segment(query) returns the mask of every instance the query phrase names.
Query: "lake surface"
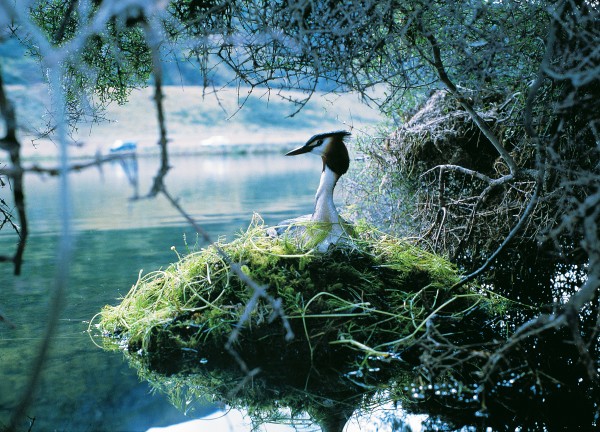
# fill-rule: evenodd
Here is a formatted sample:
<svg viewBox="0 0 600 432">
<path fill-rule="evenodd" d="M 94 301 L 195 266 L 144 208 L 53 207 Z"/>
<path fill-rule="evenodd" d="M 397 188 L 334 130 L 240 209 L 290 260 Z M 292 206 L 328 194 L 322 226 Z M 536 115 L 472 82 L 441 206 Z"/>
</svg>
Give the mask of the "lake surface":
<svg viewBox="0 0 600 432">
<path fill-rule="evenodd" d="M 22 430 L 44 431 L 157 431 L 175 424 L 168 431 L 250 431 L 254 427 L 243 411 L 224 411 L 222 406 L 199 401 L 192 416 L 187 416 L 177 409 L 165 394 L 151 391 L 151 385 L 140 378 L 121 353 L 104 351 L 95 344 L 101 343 L 96 330 L 88 331 L 90 320 L 107 304 L 116 305 L 136 281 L 140 271 L 148 272 L 165 267 L 178 259 L 172 247 L 184 255 L 196 242 L 196 234 L 171 205 L 162 196 L 152 199 L 132 199 L 147 194 L 158 166 L 158 159 L 139 158 L 137 164 L 116 162 L 71 175 L 75 245 L 66 302 L 48 360 L 45 364 L 42 382 L 27 413 L 30 420 Z M 271 226 L 283 219 L 311 212 L 321 169 L 321 158 L 311 156 L 288 158 L 278 155 L 230 155 L 173 157 L 166 183 L 170 192 L 194 219 L 215 239 L 224 236 L 229 239 L 248 226 L 255 211 Z M 21 277 L 13 277 L 11 266 L 3 262 L 0 268 L 0 311 L 14 323 L 15 329 L 0 322 L 0 429 L 6 424 L 24 388 L 45 329 L 55 266 L 55 257 L 59 238 L 58 179 L 29 174 L 26 178 L 27 205 L 30 225 L 30 234 Z M 404 423 L 414 430 L 452 430 L 449 424 L 435 416 L 405 412 L 400 405 L 393 402 L 356 411 L 349 421 L 345 432 L 387 430 Z M 5 228 L 0 233 L 0 254 L 12 254 L 17 238 Z M 344 181 L 343 177 L 336 191 L 338 205 L 343 205 Z M 296 431 L 288 425 L 274 425 L 268 431 Z M 318 426 L 308 423 L 296 430 L 319 431 Z M 0 189 L 1 197 L 9 202 L 8 188 Z M 459 430 L 485 430 L 473 424 Z M 556 410 L 558 417 L 564 417 L 562 410 Z M 583 406 L 584 413 L 593 412 Z"/>
<path fill-rule="evenodd" d="M 95 345 L 88 331 L 88 322 L 105 304 L 116 304 L 128 291 L 142 269 L 147 272 L 166 266 L 177 259 L 172 247 L 183 253 L 196 242 L 196 234 L 164 198 L 130 200 L 134 196 L 147 194 L 159 160 L 141 157 L 137 167 L 139 181 L 135 187 L 129 182 L 127 170 L 118 162 L 71 175 L 73 214 L 76 242 L 71 266 L 67 300 L 49 358 L 45 365 L 42 383 L 27 414 L 34 421 L 32 431 L 137 431 L 191 420 L 172 406 L 164 395 L 150 393 L 149 385 L 141 381 L 119 353 L 105 352 Z M 231 238 L 250 223 L 253 212 L 259 212 L 269 225 L 286 218 L 311 212 L 321 167 L 321 160 L 315 157 L 287 158 L 277 155 L 248 155 L 244 156 L 201 156 L 173 158 L 167 182 L 170 192 L 180 199 L 180 203 L 215 239 L 220 236 Z M 27 205 L 30 225 L 30 234 L 21 277 L 13 277 L 11 266 L 5 263 L 0 268 L 0 309 L 15 325 L 14 329 L 0 324 L 0 426 L 6 423 L 23 389 L 45 327 L 59 231 L 57 179 L 30 174 L 26 178 Z M 13 253 L 15 238 L 6 228 L 0 232 L 0 253 Z M 213 412 L 216 407 L 207 405 L 204 415 Z M 7 200 L 9 191 L 5 188 L 0 191 Z"/>
</svg>

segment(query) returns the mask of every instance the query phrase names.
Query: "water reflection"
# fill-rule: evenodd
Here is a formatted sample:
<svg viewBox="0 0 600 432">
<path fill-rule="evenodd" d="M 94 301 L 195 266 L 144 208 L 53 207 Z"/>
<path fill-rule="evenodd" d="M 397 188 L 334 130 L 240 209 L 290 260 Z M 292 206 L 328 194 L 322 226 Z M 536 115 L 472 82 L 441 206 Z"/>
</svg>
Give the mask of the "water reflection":
<svg viewBox="0 0 600 432">
<path fill-rule="evenodd" d="M 170 193 L 179 199 L 184 208 L 201 223 L 206 222 L 236 229 L 247 226 L 253 212 L 259 212 L 269 224 L 285 215 L 303 214 L 312 211 L 314 195 L 318 184 L 321 165 L 319 158 L 304 158 L 296 161 L 276 155 L 249 155 L 245 156 L 218 156 L 176 157 L 171 160 L 171 169 L 166 180 Z M 71 185 L 74 216 L 73 222 L 77 231 L 134 229 L 166 226 L 185 226 L 181 216 L 162 197 L 152 200 L 143 199 L 131 201 L 136 195 L 144 197 L 150 189 L 153 177 L 160 163 L 156 158 L 137 158 L 113 162 L 97 169 L 71 173 Z M 50 234 L 58 232 L 59 213 L 55 178 L 29 174 L 25 180 L 27 196 L 26 204 L 31 223 L 31 234 Z M 5 238 L 9 231 L 3 230 L 0 234 L 0 238 Z M 231 234 L 231 230 L 214 234 Z M 139 174 L 136 183 L 135 174 L 136 169 Z"/>
<path fill-rule="evenodd" d="M 121 168 L 128 182 L 132 189 L 132 199 L 137 199 L 140 197 L 139 192 L 139 172 L 138 157 L 134 152 L 130 154 L 125 154 L 122 158 L 117 160 L 116 162 Z"/>
<path fill-rule="evenodd" d="M 212 430 L 238 430 L 277 431 L 298 430 L 332 432 L 363 430 L 421 430 L 421 425 L 429 416 L 408 414 L 398 403 L 396 388 L 409 382 L 384 382 L 375 377 L 363 377 L 365 381 L 351 380 L 339 372 L 345 364 L 334 367 L 330 364 L 309 364 L 310 362 L 291 364 L 273 359 L 264 361 L 259 373 L 250 377 L 227 355 L 215 362 L 199 362 L 191 356 L 187 361 L 180 361 L 176 364 L 179 372 L 166 374 L 154 370 L 148 365 L 145 357 L 131 353 L 127 358 L 131 366 L 138 370 L 140 376 L 151 384 L 153 389 L 168 396 L 169 400 L 188 416 L 196 417 L 198 408 L 203 407 L 207 400 L 214 400 L 225 406 L 217 412 L 194 421 L 180 423 L 161 429 L 167 431 L 189 431 L 208 426 Z"/>
<path fill-rule="evenodd" d="M 207 430 L 216 432 L 235 431 L 276 432 L 314 432 L 323 430 L 310 419 L 296 418 L 292 420 L 290 415 L 287 419 L 272 423 L 268 422 L 258 425 L 252 420 L 247 410 L 238 409 L 218 410 L 203 418 L 189 421 L 161 428 L 151 428 L 147 432 L 193 432 Z M 406 413 L 394 403 L 390 403 L 366 412 L 356 412 L 347 422 L 344 432 L 372 432 L 391 431 L 420 432 L 425 430 L 424 422 L 428 419 L 428 415 L 412 415 Z M 439 425 L 442 431 L 443 425 Z"/>
</svg>

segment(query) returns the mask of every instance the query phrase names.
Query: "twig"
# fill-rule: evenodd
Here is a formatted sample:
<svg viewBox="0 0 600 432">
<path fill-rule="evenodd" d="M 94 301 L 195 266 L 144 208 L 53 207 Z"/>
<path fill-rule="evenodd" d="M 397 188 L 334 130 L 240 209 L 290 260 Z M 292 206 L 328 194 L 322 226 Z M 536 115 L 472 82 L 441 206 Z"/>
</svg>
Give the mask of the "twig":
<svg viewBox="0 0 600 432">
<path fill-rule="evenodd" d="M 55 177 L 61 175 L 61 167 L 45 167 L 35 164 L 28 166 L 21 166 L 17 168 L 0 168 L 0 175 L 5 175 L 11 177 L 29 172 L 39 174 L 44 174 Z M 74 172 L 81 171 L 88 168 L 95 167 L 100 167 L 102 164 L 131 157 L 130 155 L 122 154 L 117 154 L 102 155 L 98 153 L 93 160 L 86 162 L 70 164 L 67 168 L 67 172 Z"/>
<path fill-rule="evenodd" d="M 484 272 L 506 246 L 516 235 L 523 227 L 536 206 L 542 190 L 545 173 L 545 154 L 542 150 L 539 136 L 533 128 L 531 115 L 533 102 L 542 84 L 544 78 L 543 67 L 549 62 L 554 42 L 554 32 L 553 25 L 549 33 L 545 55 L 538 72 L 536 80 L 529 90 L 525 111 L 525 129 L 528 134 L 536 143 L 536 161 L 537 171 L 536 182 L 534 192 L 525 210 L 516 225 L 514 226 L 498 248 L 491 254 L 482 266 L 459 281 L 453 288 L 459 287 L 472 280 Z"/>
<path fill-rule="evenodd" d="M 238 337 L 240 332 L 250 317 L 252 311 L 256 308 L 258 301 L 262 298 L 269 302 L 273 308 L 273 317 L 280 317 L 286 332 L 285 339 L 289 341 L 295 336 L 286 317 L 280 300 L 273 297 L 267 292 L 268 286 L 259 284 L 243 272 L 239 263 L 235 263 L 227 253 L 218 243 L 214 243 L 210 236 L 183 208 L 179 203 L 168 191 L 164 183 L 164 178 L 169 170 L 168 161 L 168 145 L 166 122 L 163 106 L 162 79 L 162 66 L 159 55 L 157 33 L 150 23 L 144 21 L 142 25 L 144 29 L 148 43 L 152 51 L 153 65 L 155 77 L 155 102 L 160 134 L 159 143 L 161 150 L 161 164 L 150 191 L 147 197 L 153 197 L 159 193 L 166 197 L 169 202 L 188 222 L 204 240 L 212 245 L 238 278 L 252 290 L 252 295 L 246 304 L 244 312 L 235 326 L 229 337 L 225 347 L 234 358 L 249 379 L 256 374 L 259 370 L 250 370 L 233 346 Z"/>
<path fill-rule="evenodd" d="M 527 338 L 538 335 L 545 331 L 558 329 L 566 325 L 570 327 L 574 343 L 579 351 L 589 377 L 593 381 L 598 382 L 598 375 L 596 367 L 584 342 L 577 321 L 578 315 L 584 306 L 594 299 L 597 294 L 600 283 L 600 254 L 597 249 L 600 239 L 598 221 L 600 217 L 600 189 L 586 198 L 580 205 L 577 214 L 571 217 L 580 217 L 583 221 L 584 236 L 586 240 L 581 244 L 587 251 L 589 259 L 587 266 L 589 270 L 586 280 L 580 288 L 569 298 L 568 302 L 554 313 L 541 315 L 525 323 L 515 331 L 508 341 L 491 356 L 483 369 L 483 376 L 490 385 L 495 385 L 492 376 L 500 362 L 508 351 L 517 346 Z M 537 143 L 537 160 L 539 171 L 543 174 L 542 152 L 539 138 L 532 126 L 532 106 L 535 96 L 541 85 L 545 69 L 549 65 L 555 39 L 556 22 L 554 22 L 548 35 L 546 54 L 538 72 L 538 76 L 529 93 L 525 113 L 525 127 L 527 132 Z M 487 383 L 483 382 L 481 390 L 485 389 Z M 536 186 L 536 193 L 539 188 L 539 177 Z M 522 217 L 519 224 L 525 219 Z"/>
<path fill-rule="evenodd" d="M 13 180 L 12 185 L 13 198 L 17 211 L 20 229 L 19 230 L 19 238 L 16 250 L 11 260 L 14 266 L 14 275 L 20 275 L 21 271 L 22 261 L 28 237 L 28 222 L 25 203 L 25 199 L 23 175 L 21 171 L 21 157 L 20 155 L 21 145 L 16 135 L 16 130 L 17 126 L 15 109 L 5 93 L 2 72 L 0 68 L 0 113 L 4 120 L 6 132 L 5 137 L 0 140 L 0 147 L 8 152 L 10 157 L 12 169 L 16 171 L 14 175 L 11 176 Z"/>
<path fill-rule="evenodd" d="M 441 81 L 460 104 L 468 113 L 482 132 L 494 147 L 508 166 L 512 176 L 516 176 L 520 173 L 519 168 L 513 158 L 500 142 L 498 138 L 481 117 L 475 110 L 470 102 L 461 93 L 449 77 L 445 69 L 441 56 L 441 52 L 439 44 L 434 35 L 426 31 L 425 36 L 428 40 L 432 48 L 433 60 L 426 58 L 435 68 Z"/>
<path fill-rule="evenodd" d="M 473 170 L 457 165 L 446 164 L 444 165 L 438 165 L 426 171 L 419 176 L 422 177 L 434 171 L 435 170 L 439 169 L 440 171 L 445 170 L 457 171 L 470 176 L 476 177 L 488 183 L 493 183 L 497 181 L 484 174 L 477 171 Z"/>
</svg>

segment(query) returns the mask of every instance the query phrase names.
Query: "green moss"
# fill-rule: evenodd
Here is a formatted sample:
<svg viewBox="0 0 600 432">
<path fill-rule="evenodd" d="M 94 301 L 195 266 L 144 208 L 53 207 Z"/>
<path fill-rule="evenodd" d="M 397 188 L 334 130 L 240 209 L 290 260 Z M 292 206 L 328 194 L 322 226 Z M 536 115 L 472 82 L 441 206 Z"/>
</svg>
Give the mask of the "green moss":
<svg viewBox="0 0 600 432">
<path fill-rule="evenodd" d="M 220 245 L 235 263 L 240 263 L 243 272 L 259 283 L 267 285 L 271 296 L 281 298 L 285 313 L 296 336 L 292 343 L 284 343 L 281 321 L 271 320 L 273 309 L 271 304 L 262 300 L 253 311 L 250 321 L 236 342 L 245 352 L 286 351 L 309 350 L 311 359 L 316 355 L 326 355 L 331 347 L 351 347 L 367 353 L 385 353 L 411 344 L 424 331 L 424 324 L 432 314 L 460 316 L 476 307 L 488 314 L 504 306 L 502 301 L 468 288 L 450 289 L 460 279 L 456 268 L 444 258 L 423 250 L 407 241 L 388 236 L 365 224 L 355 226 L 356 237 L 324 254 L 301 251 L 289 239 L 268 237 L 261 218 L 255 217 L 248 229 L 231 242 L 219 241 Z M 233 328 L 239 320 L 252 293 L 232 272 L 227 262 L 211 246 L 183 257 L 165 269 L 141 276 L 119 305 L 105 307 L 101 312 L 100 327 L 107 336 L 121 339 L 131 351 L 142 349 L 145 353 L 173 352 L 184 349 L 197 350 L 222 349 Z"/>
</svg>

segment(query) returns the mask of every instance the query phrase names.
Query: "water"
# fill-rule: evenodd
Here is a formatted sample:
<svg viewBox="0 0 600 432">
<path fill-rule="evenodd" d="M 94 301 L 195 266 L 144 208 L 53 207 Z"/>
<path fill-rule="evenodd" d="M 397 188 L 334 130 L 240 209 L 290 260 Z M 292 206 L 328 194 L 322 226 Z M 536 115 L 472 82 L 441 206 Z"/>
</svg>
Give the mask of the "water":
<svg viewBox="0 0 600 432">
<path fill-rule="evenodd" d="M 147 193 L 158 164 L 157 160 L 142 157 L 138 162 L 139 183 L 132 185 L 120 163 L 107 164 L 100 170 L 89 170 L 71 175 L 75 244 L 66 303 L 39 389 L 27 413 L 33 423 L 32 431 L 60 430 L 69 431 L 135 431 L 188 421 L 162 394 L 151 394 L 149 385 L 141 381 L 118 353 L 109 353 L 97 348 L 87 330 L 90 319 L 106 304 L 116 304 L 135 281 L 140 270 L 152 271 L 177 260 L 171 246 L 182 252 L 196 241 L 196 235 L 164 198 L 133 200 L 129 198 Z M 180 199 L 180 203 L 213 237 L 224 236 L 230 238 L 249 224 L 253 212 L 259 212 L 269 225 L 285 218 L 310 212 L 321 166 L 319 158 L 286 158 L 276 155 L 254 156 L 207 156 L 172 158 L 167 184 L 171 193 Z M 14 330 L 0 322 L 0 426 L 7 423 L 23 389 L 45 327 L 54 270 L 59 228 L 58 179 L 29 174 L 26 179 L 27 204 L 30 226 L 30 235 L 21 277 L 13 277 L 11 267 L 4 262 L 0 268 L 0 309 L 15 325 Z M 15 237 L 4 228 L 0 233 L 0 253 L 13 253 Z M 8 199 L 7 188 L 0 190 L 4 199 Z M 204 414 L 209 414 L 215 407 L 207 405 Z"/>
<path fill-rule="evenodd" d="M 72 174 L 71 179 L 75 241 L 67 299 L 40 386 L 27 413 L 32 431 L 142 431 L 180 424 L 172 430 L 252 430 L 244 411 L 229 411 L 230 417 L 221 421 L 225 413 L 220 406 L 197 400 L 194 415 L 187 417 L 173 405 L 165 393 L 151 391 L 151 385 L 141 379 L 120 353 L 106 352 L 96 346 L 87 325 L 105 304 L 117 304 L 128 291 L 142 269 L 147 272 L 165 267 L 177 259 L 173 246 L 182 254 L 197 241 L 195 233 L 163 197 L 131 200 L 147 193 L 158 165 L 154 158 L 141 158 L 137 166 L 114 163 L 101 168 Z M 224 236 L 231 238 L 250 223 L 253 212 L 259 212 L 268 224 L 310 212 L 321 169 L 321 159 L 310 157 L 285 158 L 277 155 L 249 155 L 245 156 L 205 156 L 172 158 L 167 184 L 170 192 L 213 238 Z M 0 321 L 0 429 L 6 424 L 23 390 L 46 325 L 59 231 L 58 179 L 30 174 L 26 178 L 27 204 L 31 231 L 21 277 L 14 277 L 8 263 L 0 263 L 0 311 L 15 324 L 14 330 Z M 348 422 L 347 431 L 386 430 L 404 423 L 414 430 L 448 430 L 453 429 L 434 414 L 410 413 L 411 402 L 403 409 L 397 401 L 386 402 L 382 396 L 382 403 L 355 412 Z M 0 255 L 14 251 L 15 237 L 5 227 L 0 233 Z M 462 430 L 480 430 L 493 419 L 482 418 L 475 423 L 470 417 Z M 586 416 L 580 424 L 596 424 L 592 410 L 578 398 L 577 402 Z M 557 417 L 566 418 L 561 408 L 549 408 Z M 127 175 L 137 170 L 139 177 L 133 185 Z M 1 197 L 8 201 L 9 189 L 0 189 Z M 505 424 L 521 424 L 512 415 Z M 552 406 L 561 407 L 563 399 L 557 398 Z M 514 394 L 516 402 L 528 395 Z M 274 430 L 292 430 L 279 424 Z M 320 430 L 312 424 L 303 430 Z M 205 415 L 214 420 L 194 420 Z M 337 187 L 343 193 L 344 181 Z M 504 424 L 500 417 L 493 424 Z M 581 414 L 571 414 L 574 419 Z"/>
</svg>

